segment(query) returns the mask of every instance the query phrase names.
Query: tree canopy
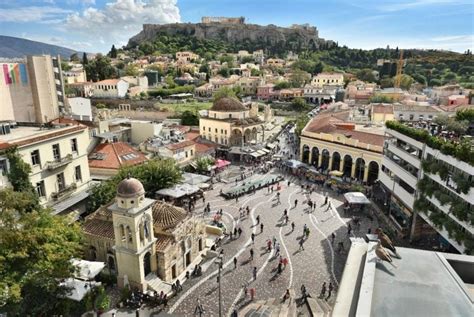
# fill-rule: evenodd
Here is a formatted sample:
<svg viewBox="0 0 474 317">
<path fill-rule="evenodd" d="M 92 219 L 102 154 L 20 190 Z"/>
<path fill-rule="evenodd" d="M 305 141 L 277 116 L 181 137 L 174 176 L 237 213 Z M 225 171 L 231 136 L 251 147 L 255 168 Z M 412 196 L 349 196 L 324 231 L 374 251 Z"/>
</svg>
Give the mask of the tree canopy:
<svg viewBox="0 0 474 317">
<path fill-rule="evenodd" d="M 115 176 L 91 188 L 90 193 L 88 208 L 89 211 L 94 211 L 101 206 L 110 202 L 115 196 L 118 183 L 124 179 L 129 175 L 140 180 L 144 187 L 147 194 L 153 197 L 156 191 L 165 188 L 171 187 L 180 181 L 182 172 L 181 171 L 173 159 L 153 159 L 144 164 L 128 167 L 122 167 Z"/>
<path fill-rule="evenodd" d="M 81 230 L 77 224 L 70 224 L 65 217 L 51 215 L 49 211 L 38 207 L 35 211 L 30 211 L 31 198 L 27 193 L 16 192 L 11 189 L 0 190 L 0 309 L 12 315 L 24 316 L 28 315 L 37 316 L 67 315 L 70 313 L 64 300 L 60 300 L 68 290 L 59 284 L 61 280 L 71 277 L 73 272 L 73 268 L 70 262 L 71 258 L 79 256 L 81 252 Z"/>
<path fill-rule="evenodd" d="M 236 93 L 232 88 L 225 86 L 214 92 L 213 97 L 213 102 L 225 97 L 238 99 L 237 98 Z"/>
</svg>

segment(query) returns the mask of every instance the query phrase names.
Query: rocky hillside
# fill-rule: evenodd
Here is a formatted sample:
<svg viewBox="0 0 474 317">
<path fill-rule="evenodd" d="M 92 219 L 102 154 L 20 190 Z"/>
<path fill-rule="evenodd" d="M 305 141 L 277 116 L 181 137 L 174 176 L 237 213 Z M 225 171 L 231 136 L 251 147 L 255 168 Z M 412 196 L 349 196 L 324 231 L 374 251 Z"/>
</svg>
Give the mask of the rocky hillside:
<svg viewBox="0 0 474 317">
<path fill-rule="evenodd" d="M 196 38 L 198 40 L 208 40 L 221 41 L 229 44 L 236 49 L 244 49 L 251 50 L 265 48 L 270 51 L 291 50 L 298 52 L 307 49 L 314 49 L 331 42 L 327 42 L 323 39 L 319 38 L 317 29 L 306 25 L 298 26 L 294 26 L 290 28 L 280 27 L 273 25 L 264 26 L 252 24 L 209 23 L 177 23 L 163 25 L 147 24 L 143 25 L 143 30 L 129 40 L 127 47 L 131 48 L 146 42 L 154 42 L 158 36 L 183 36 Z"/>
<path fill-rule="evenodd" d="M 73 53 L 77 53 L 74 50 L 67 48 L 35 41 L 20 38 L 5 36 L 0 35 L 0 58 L 21 58 L 28 55 L 39 55 L 43 54 L 56 55 L 60 55 L 65 58 L 69 58 Z"/>
</svg>

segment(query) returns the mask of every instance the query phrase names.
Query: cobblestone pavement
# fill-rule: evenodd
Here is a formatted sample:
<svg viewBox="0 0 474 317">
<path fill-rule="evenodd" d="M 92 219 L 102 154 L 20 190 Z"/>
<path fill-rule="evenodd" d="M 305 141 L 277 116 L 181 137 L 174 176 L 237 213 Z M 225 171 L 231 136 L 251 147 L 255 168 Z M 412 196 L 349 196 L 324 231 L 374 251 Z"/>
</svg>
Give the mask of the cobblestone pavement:
<svg viewBox="0 0 474 317">
<path fill-rule="evenodd" d="M 327 205 L 323 206 L 325 192 L 318 190 L 310 195 L 303 191 L 294 177 L 285 175 L 286 179 L 280 192 L 280 204 L 277 200 L 276 193 L 269 192 L 267 188 L 261 189 L 254 194 L 241 197 L 238 202 L 234 200 L 225 200 L 218 196 L 218 190 L 231 188 L 234 184 L 215 186 L 214 190 L 206 194 L 206 203 L 210 201 L 212 213 L 222 209 L 224 214 L 223 220 L 229 228 L 236 226 L 242 228 L 243 232 L 242 236 L 231 240 L 227 238 L 222 245 L 224 252 L 221 286 L 223 315 L 228 315 L 234 308 L 239 309 L 249 303 L 249 297 L 245 298 L 242 286 L 249 283 L 248 287 L 256 288 L 256 299 L 280 298 L 287 288 L 294 288 L 298 297 L 303 283 L 313 296 L 318 296 L 323 282 L 332 282 L 337 290 L 347 255 L 347 251 L 337 252 L 338 242 L 343 242 L 346 250 L 349 246 L 349 237 L 346 223 L 351 221 L 350 215 L 342 215 L 342 197 L 329 197 L 333 208 L 328 210 Z M 218 287 L 217 278 L 218 266 L 215 264 L 199 278 L 192 278 L 184 284 L 182 292 L 169 303 L 169 312 L 181 315 L 192 316 L 199 297 L 207 316 L 218 316 Z M 279 242 L 282 256 L 290 261 L 281 274 L 277 274 L 278 257 L 266 250 L 266 241 L 274 237 Z M 360 227 L 354 227 L 351 236 L 363 236 L 369 227 L 373 230 L 377 227 L 377 223 L 361 218 Z M 311 232 L 304 244 L 304 250 L 299 251 L 299 240 L 303 234 L 303 228 L 306 223 Z M 239 219 L 239 207 L 248 207 L 252 210 L 250 215 Z M 310 212 L 306 202 L 309 197 L 318 204 L 316 210 Z M 284 209 L 289 211 L 289 224 L 282 223 Z M 256 174 L 244 180 L 255 180 L 266 175 Z M 257 279 L 253 281 L 252 272 L 254 266 L 258 269 Z M 257 223 L 257 215 L 264 226 L 262 233 Z M 250 238 L 252 231 L 256 235 L 254 245 Z M 332 305 L 336 294 L 334 292 L 328 301 Z M 254 260 L 250 259 L 250 248 L 254 249 Z M 234 268 L 233 257 L 238 258 L 238 266 Z M 335 242 L 331 243 L 331 233 L 336 235 Z M 295 231 L 291 231 L 291 222 L 295 222 Z M 299 200 L 296 208 L 294 200 Z M 306 308 L 300 307 L 301 312 Z M 195 211 L 200 212 L 201 208 Z"/>
<path fill-rule="evenodd" d="M 280 204 L 275 193 L 264 188 L 253 194 L 240 197 L 238 201 L 224 199 L 218 195 L 219 191 L 232 188 L 236 184 L 219 184 L 206 194 L 206 203 L 210 202 L 212 213 L 222 209 L 224 214 L 223 220 L 229 228 L 240 227 L 243 231 L 242 236 L 231 240 L 227 238 L 222 245 L 224 252 L 224 264 L 221 274 L 222 314 L 227 317 L 234 309 L 239 310 L 250 302 L 250 298 L 243 293 L 243 285 L 256 289 L 256 300 L 282 297 L 287 288 L 293 288 L 299 297 L 302 283 L 313 297 L 319 296 L 323 282 L 332 282 L 335 286 L 333 294 L 328 300 L 329 304 L 333 305 L 336 295 L 338 284 L 341 278 L 350 243 L 347 224 L 351 223 L 351 214 L 344 215 L 342 209 L 342 196 L 336 197 L 331 191 L 327 192 L 320 188 L 310 195 L 302 189 L 296 177 L 284 174 L 285 180 L 280 191 Z M 218 316 L 219 307 L 217 278 L 218 268 L 216 263 L 200 277 L 192 278 L 184 283 L 182 292 L 169 302 L 169 312 L 185 316 L 193 316 L 198 298 L 205 309 L 205 316 Z M 290 261 L 281 274 L 277 273 L 279 258 L 266 250 L 267 240 L 275 238 L 280 245 L 281 255 Z M 350 236 L 363 236 L 369 228 L 376 229 L 378 224 L 361 216 L 359 227 L 352 224 L 353 230 Z M 297 153 L 297 146 L 283 133 L 280 137 L 281 154 L 291 155 Z M 304 250 L 299 251 L 299 241 L 303 234 L 303 228 L 306 223 L 311 232 L 304 244 Z M 251 211 L 249 215 L 239 219 L 239 208 L 248 206 Z M 246 177 L 245 182 L 265 177 L 262 173 Z M 310 198 L 318 207 L 311 212 L 306 202 Z M 288 210 L 289 220 L 288 224 L 283 223 L 284 209 Z M 328 209 L 324 202 L 326 193 L 333 208 Z M 339 242 L 344 242 L 345 251 L 337 251 Z M 262 233 L 256 219 L 258 215 L 264 226 Z M 300 305 L 298 309 L 300 313 L 307 314 L 306 307 Z M 253 281 L 252 270 L 257 267 L 257 278 Z M 252 231 L 256 235 L 254 244 L 250 243 Z M 250 260 L 250 249 L 254 249 L 254 259 Z M 234 268 L 233 258 L 238 258 L 238 266 Z M 291 222 L 295 222 L 295 230 L 291 231 Z M 332 232 L 336 235 L 333 244 L 331 237 Z M 202 212 L 203 204 L 195 212 Z M 269 173 L 280 173 L 277 168 Z"/>
</svg>

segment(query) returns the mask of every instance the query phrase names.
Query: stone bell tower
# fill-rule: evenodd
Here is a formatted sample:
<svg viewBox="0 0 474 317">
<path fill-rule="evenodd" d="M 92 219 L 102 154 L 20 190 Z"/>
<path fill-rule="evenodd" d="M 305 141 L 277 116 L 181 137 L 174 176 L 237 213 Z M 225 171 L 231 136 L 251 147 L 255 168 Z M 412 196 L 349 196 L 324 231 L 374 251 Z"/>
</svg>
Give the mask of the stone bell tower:
<svg viewBox="0 0 474 317">
<path fill-rule="evenodd" d="M 132 288 L 136 287 L 142 291 L 147 290 L 147 284 L 145 277 L 152 272 L 156 272 L 157 268 L 157 264 L 155 254 L 155 239 L 153 229 L 152 206 L 156 200 L 145 198 L 145 191 L 141 182 L 134 178 L 128 177 L 120 182 L 117 188 L 116 200 L 109 208 L 112 212 L 113 223 L 115 239 L 115 250 L 117 262 L 118 274 L 118 283 L 119 287 L 123 287 L 128 282 Z"/>
</svg>

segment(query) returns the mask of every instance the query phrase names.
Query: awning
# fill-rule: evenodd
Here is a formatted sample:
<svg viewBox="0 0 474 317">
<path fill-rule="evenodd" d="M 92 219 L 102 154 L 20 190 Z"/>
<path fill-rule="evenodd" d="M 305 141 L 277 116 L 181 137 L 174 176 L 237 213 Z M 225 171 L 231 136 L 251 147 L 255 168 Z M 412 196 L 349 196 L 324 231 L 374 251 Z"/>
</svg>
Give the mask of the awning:
<svg viewBox="0 0 474 317">
<path fill-rule="evenodd" d="M 52 214 L 56 215 L 60 213 L 74 205 L 82 201 L 88 197 L 89 193 L 85 190 L 80 192 L 79 192 L 70 197 L 51 206 L 53 210 Z"/>
<path fill-rule="evenodd" d="M 266 155 L 268 153 L 262 150 L 259 150 L 256 152 L 260 154 L 260 156 Z"/>
<path fill-rule="evenodd" d="M 286 163 L 286 165 L 292 168 L 296 168 L 303 165 L 303 163 L 297 160 L 288 160 Z"/>
<path fill-rule="evenodd" d="M 263 148 L 260 150 L 264 152 L 267 154 L 269 154 L 271 151 L 267 149 Z"/>
<path fill-rule="evenodd" d="M 101 284 L 100 282 L 85 281 L 71 278 L 68 278 L 63 282 L 59 285 L 65 286 L 69 289 L 70 289 L 69 293 L 65 294 L 65 297 L 78 302 L 82 300 L 86 295 L 89 291 L 90 292 L 94 287 L 102 285 Z"/>
<path fill-rule="evenodd" d="M 256 158 L 260 157 L 261 156 L 263 155 L 257 151 L 258 152 L 254 152 L 250 154 L 252 156 Z"/>
<path fill-rule="evenodd" d="M 359 192 L 349 192 L 344 194 L 344 197 L 349 204 L 369 204 L 371 203 L 363 193 Z"/>
<path fill-rule="evenodd" d="M 76 268 L 75 274 L 74 272 L 75 277 L 80 279 L 87 280 L 91 280 L 95 278 L 102 270 L 105 266 L 105 262 L 91 261 L 76 259 L 72 259 L 71 261 L 72 265 Z"/>
<path fill-rule="evenodd" d="M 191 185 L 196 185 L 207 182 L 210 178 L 210 177 L 204 175 L 192 173 L 183 173 L 183 183 L 185 183 Z"/>
<path fill-rule="evenodd" d="M 185 184 L 179 184 L 170 188 L 162 189 L 155 193 L 162 196 L 166 196 L 174 198 L 179 198 L 187 195 L 191 195 L 199 191 L 199 187 L 193 185 Z"/>
<path fill-rule="evenodd" d="M 276 145 L 272 143 L 268 143 L 267 145 L 266 143 L 266 147 L 270 149 L 274 149 L 276 146 Z"/>
<path fill-rule="evenodd" d="M 221 168 L 227 166 L 231 164 L 231 162 L 226 160 L 218 159 L 216 162 L 215 166 L 218 168 Z"/>
<path fill-rule="evenodd" d="M 343 175 L 343 172 L 336 170 L 332 170 L 334 171 L 329 172 L 329 175 L 335 176 L 339 177 Z"/>
</svg>

